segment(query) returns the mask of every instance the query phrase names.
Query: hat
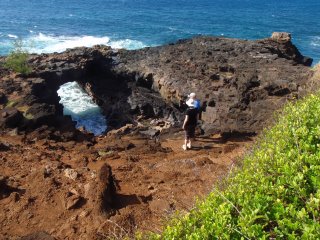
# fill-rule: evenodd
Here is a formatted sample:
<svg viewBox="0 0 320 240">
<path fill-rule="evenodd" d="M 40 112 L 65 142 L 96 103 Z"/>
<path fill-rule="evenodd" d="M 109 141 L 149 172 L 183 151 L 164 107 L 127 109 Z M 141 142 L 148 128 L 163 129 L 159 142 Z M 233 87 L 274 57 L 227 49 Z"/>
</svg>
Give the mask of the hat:
<svg viewBox="0 0 320 240">
<path fill-rule="evenodd" d="M 193 92 L 189 94 L 188 97 L 193 99 L 194 98 L 196 97 L 196 94 Z"/>
<path fill-rule="evenodd" d="M 191 97 L 190 99 L 186 101 L 186 103 L 188 106 L 189 107 L 195 107 L 195 102 Z"/>
</svg>

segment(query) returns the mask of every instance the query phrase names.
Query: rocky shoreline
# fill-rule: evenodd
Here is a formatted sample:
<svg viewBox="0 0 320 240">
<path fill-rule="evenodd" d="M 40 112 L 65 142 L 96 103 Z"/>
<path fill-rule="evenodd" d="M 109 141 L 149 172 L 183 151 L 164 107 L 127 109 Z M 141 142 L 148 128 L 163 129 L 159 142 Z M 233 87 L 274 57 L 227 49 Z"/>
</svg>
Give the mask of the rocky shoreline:
<svg viewBox="0 0 320 240">
<path fill-rule="evenodd" d="M 132 234 L 137 230 L 155 230 L 161 226 L 161 219 L 176 210 L 190 209 L 195 196 L 206 196 L 214 183 L 224 176 L 251 143 L 251 136 L 259 133 L 272 119 L 274 112 L 288 100 L 298 98 L 305 93 L 305 86 L 313 74 L 310 68 L 313 59 L 302 56 L 296 47 L 292 44 L 290 35 L 285 33 L 274 33 L 271 38 L 253 41 L 203 36 L 179 41 L 174 44 L 131 51 L 122 49 L 116 50 L 106 46 L 70 49 L 62 53 L 31 55 L 29 61 L 33 71 L 27 75 L 15 74 L 0 66 L 0 161 L 1 165 L 0 178 L 0 213 L 1 239 L 18 239 L 29 234 L 41 234 L 47 239 L 102 239 L 106 236 Z M 100 137 L 75 129 L 75 123 L 67 116 L 63 116 L 63 107 L 59 102 L 57 91 L 62 84 L 76 80 L 101 107 L 108 120 L 109 133 Z M 187 153 L 181 151 L 180 143 L 184 134 L 179 130 L 185 107 L 183 103 L 189 92 L 196 92 L 202 103 L 202 126 L 205 136 L 198 138 L 198 147 Z"/>
<path fill-rule="evenodd" d="M 234 132 L 245 133 L 257 133 L 264 127 L 272 113 L 288 99 L 298 97 L 304 85 L 312 73 L 309 68 L 313 60 L 302 56 L 290 40 L 290 35 L 274 34 L 272 38 L 256 41 L 251 41 L 211 37 L 200 37 L 180 41 L 175 44 L 132 51 L 124 50 L 115 50 L 105 46 L 97 46 L 93 48 L 75 48 L 59 54 L 46 54 L 30 56 L 30 63 L 33 69 L 32 73 L 27 76 L 13 76 L 2 70 L 1 93 L 1 109 L 0 128 L 13 127 L 24 129 L 34 129 L 44 124 L 58 126 L 61 121 L 65 124 L 67 120 L 62 115 L 62 106 L 59 102 L 57 91 L 62 84 L 71 81 L 77 81 L 102 108 L 108 120 L 108 125 L 113 128 L 118 128 L 130 123 L 137 123 L 140 119 L 161 118 L 168 121 L 173 125 L 181 120 L 184 108 L 182 104 L 189 92 L 196 92 L 202 102 L 204 127 L 207 132 L 226 133 Z"/>
</svg>

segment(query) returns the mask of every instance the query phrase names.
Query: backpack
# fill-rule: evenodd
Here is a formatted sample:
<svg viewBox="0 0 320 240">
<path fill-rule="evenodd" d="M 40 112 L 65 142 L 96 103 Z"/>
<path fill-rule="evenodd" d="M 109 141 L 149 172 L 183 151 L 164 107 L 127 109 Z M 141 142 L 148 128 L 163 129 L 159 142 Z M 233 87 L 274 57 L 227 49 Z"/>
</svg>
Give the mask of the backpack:
<svg viewBox="0 0 320 240">
<path fill-rule="evenodd" d="M 200 100 L 195 100 L 195 108 L 198 110 L 200 110 L 201 104 L 200 105 Z"/>
</svg>

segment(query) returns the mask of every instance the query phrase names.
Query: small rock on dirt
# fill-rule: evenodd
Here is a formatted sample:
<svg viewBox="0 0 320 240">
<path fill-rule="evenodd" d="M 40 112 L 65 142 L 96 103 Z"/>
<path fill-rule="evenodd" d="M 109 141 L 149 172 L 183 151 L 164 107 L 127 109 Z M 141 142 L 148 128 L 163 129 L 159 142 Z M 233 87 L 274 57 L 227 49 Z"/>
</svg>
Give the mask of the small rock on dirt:
<svg viewBox="0 0 320 240">
<path fill-rule="evenodd" d="M 66 198 L 65 201 L 65 206 L 67 210 L 69 210 L 75 208 L 77 204 L 78 204 L 81 199 L 81 196 L 77 195 L 71 195 L 71 196 Z"/>
<path fill-rule="evenodd" d="M 76 180 L 78 176 L 78 172 L 73 169 L 69 168 L 68 168 L 64 170 L 64 175 L 69 178 L 73 180 Z"/>
</svg>

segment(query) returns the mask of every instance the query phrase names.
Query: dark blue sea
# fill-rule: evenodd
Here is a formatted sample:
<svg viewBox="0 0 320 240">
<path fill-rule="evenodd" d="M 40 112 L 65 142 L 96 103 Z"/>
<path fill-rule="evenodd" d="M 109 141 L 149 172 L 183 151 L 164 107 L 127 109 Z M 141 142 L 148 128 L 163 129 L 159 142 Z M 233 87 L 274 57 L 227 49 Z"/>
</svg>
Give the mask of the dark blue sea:
<svg viewBox="0 0 320 240">
<path fill-rule="evenodd" d="M 150 46 L 156 46 L 199 35 L 208 35 L 247 39 L 256 39 L 267 38 L 275 31 L 284 31 L 292 34 L 294 44 L 298 47 L 302 54 L 313 58 L 315 63 L 320 62 L 320 0 L 24 0 L 0 0 L 0 55 L 7 55 L 13 47 L 14 40 L 21 39 L 25 48 L 30 52 L 39 53 L 61 52 L 68 48 L 79 46 L 92 46 L 96 44 L 105 44 L 117 48 L 135 49 Z M 58 91 L 66 115 L 70 115 L 78 122 L 78 126 L 84 126 L 90 131 L 97 135 L 102 133 L 106 128 L 106 122 L 100 111 L 88 97 L 83 97 L 83 90 L 75 83 L 68 83 Z M 79 108 L 79 98 L 81 98 L 81 108 Z"/>
<path fill-rule="evenodd" d="M 67 48 L 84 45 L 89 46 L 96 44 L 106 44 L 118 48 L 136 49 L 146 46 L 153 46 L 167 43 L 201 34 L 246 39 L 257 39 L 269 37 L 273 31 L 284 31 L 292 33 L 293 41 L 304 55 L 314 58 L 316 64 L 320 59 L 320 0 L 314 0 L 25 0 L 0 0 L 0 55 L 6 55 L 12 47 L 13 40 L 20 38 L 24 40 L 26 48 L 30 51 L 39 53 L 46 52 L 60 52 Z"/>
</svg>

